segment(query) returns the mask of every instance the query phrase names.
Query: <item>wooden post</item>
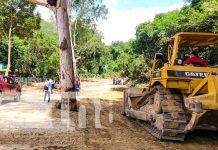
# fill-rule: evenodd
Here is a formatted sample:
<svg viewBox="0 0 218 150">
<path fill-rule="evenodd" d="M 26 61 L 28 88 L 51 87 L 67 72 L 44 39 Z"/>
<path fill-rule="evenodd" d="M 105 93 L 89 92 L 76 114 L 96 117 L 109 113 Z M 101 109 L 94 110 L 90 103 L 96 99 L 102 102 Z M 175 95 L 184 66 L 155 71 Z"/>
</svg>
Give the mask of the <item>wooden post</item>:
<svg viewBox="0 0 218 150">
<path fill-rule="evenodd" d="M 76 64 L 74 52 L 72 45 L 71 28 L 71 22 L 70 18 L 71 10 L 71 0 L 57 0 L 57 5 L 55 6 L 48 5 L 46 0 L 26 0 L 46 7 L 47 7 L 52 10 L 55 14 L 58 33 L 59 39 L 59 45 L 60 51 L 59 49 L 60 59 L 60 66 L 61 76 L 60 80 L 61 84 L 61 102 L 62 108 L 66 106 L 70 106 L 68 108 L 72 111 L 77 111 L 76 94 L 75 89 L 76 69 Z"/>
</svg>

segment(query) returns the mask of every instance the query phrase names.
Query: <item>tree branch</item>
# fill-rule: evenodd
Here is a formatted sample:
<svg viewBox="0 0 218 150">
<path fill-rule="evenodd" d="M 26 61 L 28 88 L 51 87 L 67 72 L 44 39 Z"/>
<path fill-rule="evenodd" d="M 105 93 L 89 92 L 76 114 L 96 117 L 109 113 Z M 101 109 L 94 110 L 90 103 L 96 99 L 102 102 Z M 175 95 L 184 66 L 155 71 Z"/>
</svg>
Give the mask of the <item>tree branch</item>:
<svg viewBox="0 0 218 150">
<path fill-rule="evenodd" d="M 40 5 L 48 8 L 54 12 L 55 13 L 57 8 L 61 7 L 60 6 L 60 0 L 57 0 L 57 4 L 55 8 L 55 6 L 51 6 L 51 5 L 47 3 L 47 0 L 26 0 L 26 1 Z"/>
<path fill-rule="evenodd" d="M 76 17 L 74 28 L 73 39 L 74 43 L 73 41 L 73 47 L 77 46 L 76 45 L 76 37 L 77 23 L 77 19 Z"/>
<path fill-rule="evenodd" d="M 35 3 L 39 5 L 41 5 L 47 7 L 48 3 L 47 4 L 47 0 L 25 0 L 31 2 L 31 3 Z"/>
</svg>

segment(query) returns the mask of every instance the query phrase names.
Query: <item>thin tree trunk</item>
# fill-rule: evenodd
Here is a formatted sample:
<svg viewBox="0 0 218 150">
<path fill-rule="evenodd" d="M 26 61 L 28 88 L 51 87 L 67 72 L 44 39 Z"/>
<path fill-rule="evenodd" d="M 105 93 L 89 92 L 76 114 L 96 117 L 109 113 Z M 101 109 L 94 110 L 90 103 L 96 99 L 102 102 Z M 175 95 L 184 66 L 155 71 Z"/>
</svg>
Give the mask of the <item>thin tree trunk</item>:
<svg viewBox="0 0 218 150">
<path fill-rule="evenodd" d="M 73 41 L 73 47 L 77 46 L 76 45 L 76 36 L 77 24 L 77 20 L 76 18 L 74 28 L 73 39 L 74 43 Z"/>
<path fill-rule="evenodd" d="M 10 69 L 11 65 L 11 39 L 12 27 L 12 23 L 10 23 L 10 26 L 8 34 L 8 61 L 6 70 L 5 75 L 8 76 L 9 74 Z"/>
<path fill-rule="evenodd" d="M 62 106 L 64 106 L 68 105 L 70 109 L 71 110 L 76 111 L 77 109 L 76 99 L 75 86 L 74 82 L 75 84 L 76 69 L 74 52 L 72 48 L 72 40 L 71 33 L 70 18 L 71 0 L 62 0 L 61 3 L 61 7 L 57 9 L 56 15 L 57 31 L 58 29 L 59 39 L 59 44 L 60 48 L 59 52 L 60 56 L 60 60 L 61 84 L 61 102 Z"/>
</svg>

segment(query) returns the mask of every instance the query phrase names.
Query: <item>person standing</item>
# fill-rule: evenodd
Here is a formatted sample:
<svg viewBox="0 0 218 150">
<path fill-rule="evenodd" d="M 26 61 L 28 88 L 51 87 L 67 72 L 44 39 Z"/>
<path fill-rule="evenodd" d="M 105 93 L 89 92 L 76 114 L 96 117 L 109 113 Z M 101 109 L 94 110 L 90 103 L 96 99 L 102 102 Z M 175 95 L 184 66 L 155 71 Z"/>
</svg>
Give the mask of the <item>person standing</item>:
<svg viewBox="0 0 218 150">
<path fill-rule="evenodd" d="M 50 102 L 51 94 L 52 85 L 51 82 L 50 83 L 48 79 L 47 79 L 44 84 L 44 101 L 46 101 L 46 97 L 48 96 L 48 104 Z"/>
<path fill-rule="evenodd" d="M 76 77 L 75 88 L 76 95 L 77 97 L 80 90 L 80 79 L 77 75 Z"/>
<path fill-rule="evenodd" d="M 80 89 L 80 85 L 79 81 L 76 81 L 75 86 L 76 95 L 77 97 Z"/>
</svg>

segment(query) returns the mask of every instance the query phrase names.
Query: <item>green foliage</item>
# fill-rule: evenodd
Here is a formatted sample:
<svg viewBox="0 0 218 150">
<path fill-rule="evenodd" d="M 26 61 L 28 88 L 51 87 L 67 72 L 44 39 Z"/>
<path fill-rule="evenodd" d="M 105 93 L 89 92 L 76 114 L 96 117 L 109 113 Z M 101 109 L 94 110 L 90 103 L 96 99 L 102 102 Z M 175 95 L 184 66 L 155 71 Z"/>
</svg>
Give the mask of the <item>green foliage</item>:
<svg viewBox="0 0 218 150">
<path fill-rule="evenodd" d="M 12 35 L 17 36 L 21 38 L 31 37 L 33 35 L 34 31 L 40 28 L 40 17 L 38 13 L 36 14 L 35 15 L 34 11 L 37 5 L 31 4 L 23 0 L 0 0 L 1 5 L 0 6 L 0 35 L 1 39 L 7 39 L 8 37 L 9 28 L 11 27 L 12 29 Z"/>
<path fill-rule="evenodd" d="M 217 32 L 218 22 L 218 14 L 217 16 L 218 10 L 217 11 L 218 5 L 218 1 L 216 0 L 212 0 L 208 1 L 202 0 L 196 5 L 198 6 L 197 8 L 194 6 L 189 8 L 189 9 L 186 14 L 187 14 L 187 17 L 185 22 L 184 23 L 182 30 L 186 31 L 209 32 Z"/>
<path fill-rule="evenodd" d="M 81 41 L 82 43 L 84 38 L 86 40 L 90 37 L 88 36 L 90 35 L 86 36 L 87 31 L 89 34 L 91 30 L 91 32 L 96 32 L 96 21 L 98 21 L 98 19 L 105 19 L 108 12 L 108 10 L 105 5 L 103 5 L 101 1 L 97 0 L 88 0 L 90 1 L 84 0 L 75 0 L 73 4 L 73 10 L 74 18 L 75 18 L 72 23 L 72 31 L 73 45 L 75 46 L 80 45 Z"/>
<path fill-rule="evenodd" d="M 166 45 L 168 38 L 172 36 L 178 32 L 190 31 L 191 32 L 217 32 L 218 28 L 218 0 L 212 0 L 208 1 L 206 0 L 196 0 L 191 2 L 190 6 L 187 5 L 179 10 L 175 10 L 167 13 L 161 14 L 156 15 L 156 16 L 152 22 L 146 22 L 139 25 L 136 30 L 136 39 L 134 43 L 134 52 L 137 54 L 143 54 L 146 59 L 146 63 L 151 67 L 151 61 L 154 56 L 154 52 L 161 51 L 166 54 L 167 50 Z"/>
<path fill-rule="evenodd" d="M 13 58 L 11 62 L 12 65 L 11 69 L 12 73 L 14 73 L 16 68 L 17 62 L 19 60 L 21 56 L 21 54 L 17 44 L 15 43 L 14 43 L 12 48 L 12 52 L 11 55 Z M 7 52 L 8 54 L 7 48 L 7 44 L 2 42 L 1 40 L 0 43 L 0 57 L 1 63 L 6 64 L 7 64 Z"/>
<path fill-rule="evenodd" d="M 85 76 L 98 76 L 104 74 L 107 70 L 106 63 L 108 59 L 107 51 L 107 47 L 101 41 L 101 35 L 97 32 L 92 29 L 85 29 L 86 31 L 84 36 L 82 31 L 77 37 L 78 39 L 78 44 L 75 48 L 76 55 L 81 58 L 77 61 L 77 66 L 80 74 L 82 74 Z"/>
<path fill-rule="evenodd" d="M 59 60 L 58 45 L 57 34 L 55 28 L 55 26 L 53 22 L 42 21 L 41 24 L 41 29 L 37 31 L 35 31 L 32 38 L 30 39 L 21 39 L 17 37 L 13 38 L 14 43 L 17 47 L 19 51 L 20 57 L 20 58 L 16 60 L 16 66 L 15 64 L 16 72 L 17 73 L 23 76 L 29 76 L 38 77 L 42 78 L 51 77 L 58 80 Z M 14 56 L 13 59 L 11 60 L 14 60 Z"/>
<path fill-rule="evenodd" d="M 80 58 L 77 63 L 78 72 L 84 76 L 100 76 L 106 73 L 107 71 L 107 67 L 106 60 L 108 60 L 107 53 L 107 48 L 103 42 L 102 41 L 102 37 L 100 33 L 96 30 L 96 24 L 95 22 L 99 19 L 105 19 L 106 15 L 108 11 L 105 5 L 103 5 L 101 1 L 97 0 L 85 1 L 87 0 L 76 0 L 73 4 L 73 10 L 74 18 L 75 18 L 72 24 L 72 29 L 73 45 L 75 50 L 76 56 Z"/>
<path fill-rule="evenodd" d="M 124 48 L 123 45 L 128 45 L 129 42 L 125 43 L 114 43 L 111 48 L 114 58 L 118 59 L 111 63 L 116 71 L 121 70 L 120 73 L 125 76 L 128 76 L 133 79 L 139 81 L 146 81 L 148 78 L 148 69 L 152 66 L 154 54 L 159 51 L 163 52 L 165 60 L 167 57 L 167 44 L 168 38 L 174 35 L 178 32 L 183 32 L 187 31 L 194 32 L 211 32 L 218 33 L 218 0 L 212 0 L 208 1 L 206 0 L 192 0 L 190 5 L 183 6 L 180 10 L 176 10 L 166 13 L 156 15 L 153 21 L 147 21 L 137 26 L 136 31 L 136 40 L 130 41 L 129 48 Z M 210 65 L 214 65 L 218 64 L 217 58 L 218 56 L 217 50 L 217 46 L 211 47 L 204 48 L 200 54 L 200 57 L 204 58 Z M 119 52 L 119 57 L 116 56 L 117 52 Z M 116 49 L 116 51 L 113 50 Z"/>
<path fill-rule="evenodd" d="M 103 19 L 107 17 L 106 16 L 108 12 L 108 10 L 105 5 L 102 4 L 102 0 L 88 0 L 90 1 L 84 0 L 75 0 L 73 3 L 73 13 L 75 18 L 77 19 L 79 18 L 85 20 L 87 24 L 93 23 L 97 20 L 101 18 Z"/>
<path fill-rule="evenodd" d="M 149 68 L 148 68 L 145 60 L 143 56 L 144 55 L 137 54 L 132 50 L 134 50 L 132 46 L 134 45 L 134 41 L 129 40 L 131 41 L 124 43 L 119 41 L 113 42 L 111 46 L 110 47 L 110 52 L 111 58 L 109 62 L 109 69 L 116 73 L 113 75 L 116 76 L 128 77 L 127 76 L 133 80 L 141 82 L 145 82 L 147 81 L 146 72 L 147 72 Z"/>
<path fill-rule="evenodd" d="M 54 24 L 51 22 L 47 22 L 43 21 L 41 25 L 41 30 L 38 31 L 34 33 L 33 38 L 29 40 L 28 45 L 28 47 L 25 52 L 23 56 L 25 72 L 42 78 L 48 77 L 57 78 L 58 76 L 59 65 L 58 40 L 57 34 L 55 30 Z"/>
<path fill-rule="evenodd" d="M 12 73 L 16 72 L 15 71 L 15 64 L 12 62 L 16 60 L 16 56 L 12 55 L 14 53 L 12 48 L 16 46 L 14 45 L 13 44 L 13 36 L 16 36 L 20 38 L 28 38 L 32 36 L 35 30 L 39 29 L 40 27 L 39 25 L 41 20 L 39 14 L 35 14 L 34 11 L 36 7 L 36 5 L 30 4 L 25 1 L 21 0 L 10 0 L 6 1 L 4 0 L 0 0 L 1 3 L 0 8 L 0 39 L 8 43 L 7 50 L 8 50 L 8 54 L 3 57 L 8 56 L 7 65 L 7 69 L 6 73 L 7 75 L 11 69 Z M 12 56 L 13 60 L 11 62 L 11 58 Z"/>
</svg>

